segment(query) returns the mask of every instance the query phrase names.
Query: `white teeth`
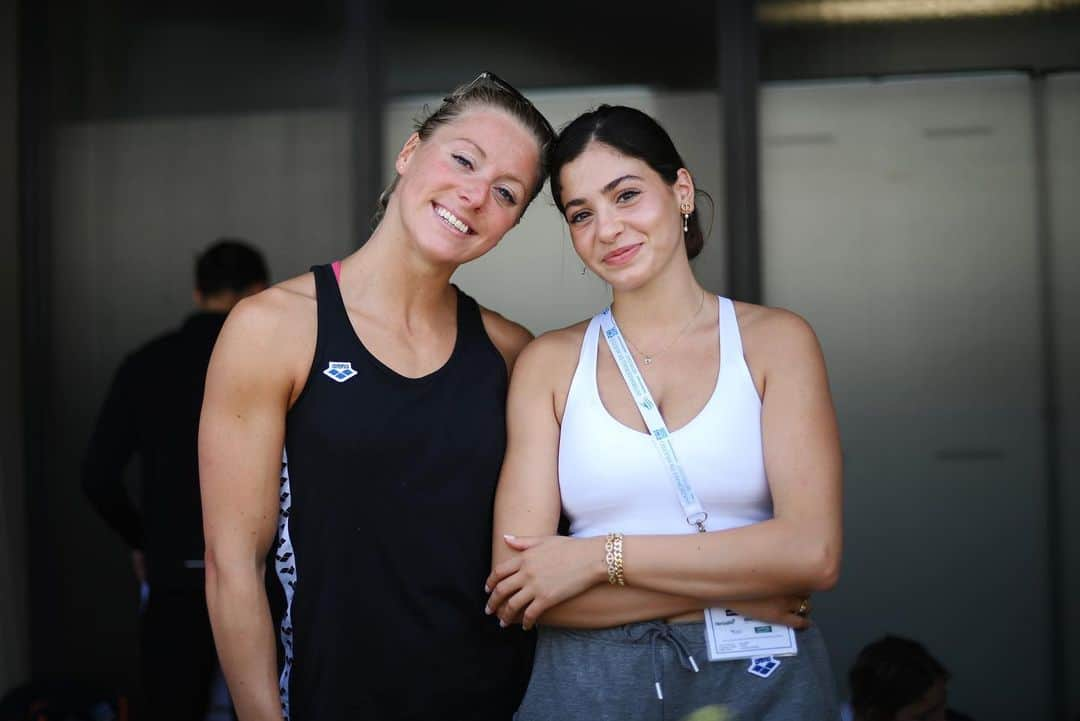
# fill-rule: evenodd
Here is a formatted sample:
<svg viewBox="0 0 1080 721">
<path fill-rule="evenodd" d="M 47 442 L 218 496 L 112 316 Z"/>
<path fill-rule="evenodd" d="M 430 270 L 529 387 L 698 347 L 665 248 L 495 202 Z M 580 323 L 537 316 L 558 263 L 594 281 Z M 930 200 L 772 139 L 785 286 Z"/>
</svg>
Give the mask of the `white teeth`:
<svg viewBox="0 0 1080 721">
<path fill-rule="evenodd" d="M 436 209 L 437 214 L 453 227 L 463 233 L 470 233 L 470 227 L 460 220 L 452 213 L 448 210 L 438 205 Z"/>
</svg>

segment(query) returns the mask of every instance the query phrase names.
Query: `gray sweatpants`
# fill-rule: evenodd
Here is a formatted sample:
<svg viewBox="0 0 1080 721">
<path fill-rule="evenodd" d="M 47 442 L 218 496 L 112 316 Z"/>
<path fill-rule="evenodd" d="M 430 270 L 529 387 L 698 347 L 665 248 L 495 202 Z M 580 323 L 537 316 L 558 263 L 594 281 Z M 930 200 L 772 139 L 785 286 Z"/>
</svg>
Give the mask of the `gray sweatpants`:
<svg viewBox="0 0 1080 721">
<path fill-rule="evenodd" d="M 703 623 L 670 624 L 656 620 L 599 630 L 580 630 L 540 626 L 534 666 L 528 689 L 514 721 L 835 721 L 840 718 L 833 677 L 823 639 L 816 627 L 798 633 L 798 656 L 775 659 L 781 663 L 769 674 L 769 663 L 756 669 L 768 677 L 750 673 L 751 660 L 708 662 Z"/>
</svg>

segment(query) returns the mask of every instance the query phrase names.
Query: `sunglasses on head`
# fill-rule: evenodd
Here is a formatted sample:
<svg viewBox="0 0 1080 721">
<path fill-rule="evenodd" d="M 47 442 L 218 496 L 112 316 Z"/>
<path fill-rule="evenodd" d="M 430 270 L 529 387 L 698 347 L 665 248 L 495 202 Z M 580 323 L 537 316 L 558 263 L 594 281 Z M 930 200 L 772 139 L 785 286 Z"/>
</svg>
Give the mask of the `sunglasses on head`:
<svg viewBox="0 0 1080 721">
<path fill-rule="evenodd" d="M 493 73 L 486 71 L 480 73 L 477 77 L 448 96 L 444 97 L 444 102 L 454 102 L 474 89 L 484 85 L 492 86 L 508 94 L 515 99 L 527 105 L 534 110 L 549 136 L 554 138 L 556 134 L 554 129 L 544 116 L 536 108 L 534 104 L 512 85 Z"/>
</svg>

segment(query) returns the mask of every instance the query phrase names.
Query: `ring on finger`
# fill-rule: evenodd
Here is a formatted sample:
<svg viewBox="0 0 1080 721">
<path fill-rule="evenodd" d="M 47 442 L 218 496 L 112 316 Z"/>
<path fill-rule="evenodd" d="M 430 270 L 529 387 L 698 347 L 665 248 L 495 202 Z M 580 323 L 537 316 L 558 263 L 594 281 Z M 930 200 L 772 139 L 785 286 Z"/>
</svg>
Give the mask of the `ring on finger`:
<svg viewBox="0 0 1080 721">
<path fill-rule="evenodd" d="M 809 615 L 810 607 L 809 598 L 804 598 L 801 602 L 798 609 L 797 609 L 794 614 L 804 618 Z"/>
</svg>

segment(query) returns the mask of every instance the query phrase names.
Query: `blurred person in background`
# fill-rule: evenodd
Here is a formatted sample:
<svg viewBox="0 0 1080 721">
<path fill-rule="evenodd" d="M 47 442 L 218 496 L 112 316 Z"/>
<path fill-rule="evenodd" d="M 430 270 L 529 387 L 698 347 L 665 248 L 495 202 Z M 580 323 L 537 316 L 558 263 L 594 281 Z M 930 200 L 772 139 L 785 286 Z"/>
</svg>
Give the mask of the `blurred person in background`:
<svg viewBox="0 0 1080 721">
<path fill-rule="evenodd" d="M 951 676 L 948 670 L 918 642 L 897 636 L 888 635 L 862 648 L 849 672 L 851 702 L 843 707 L 843 721 L 973 721 L 969 717 L 947 707 L 947 686 Z"/>
<path fill-rule="evenodd" d="M 157 721 L 202 719 L 206 715 L 216 658 L 205 600 L 202 526 L 197 459 L 198 425 L 207 368 L 214 344 L 229 311 L 239 300 L 267 288 L 267 265 L 259 251 L 241 240 L 220 239 L 198 256 L 195 265 L 194 311 L 180 327 L 157 337 L 130 354 L 118 368 L 107 395 L 85 455 L 82 476 L 83 490 L 99 514 L 130 548 L 134 574 L 139 582 L 145 603 L 141 631 L 142 683 L 146 706 L 145 718 Z M 139 503 L 134 503 L 124 483 L 125 468 L 137 456 L 141 467 Z"/>
<path fill-rule="evenodd" d="M 532 337 L 526 329 L 477 304 L 449 281 L 456 268 L 490 251 L 516 225 L 545 182 L 544 151 L 554 134 L 549 123 L 518 91 L 488 72 L 452 92 L 416 129 L 395 158 L 396 179 L 381 196 L 379 222 L 362 248 L 342 260 L 320 265 L 240 304 L 226 324 L 211 361 L 200 431 L 200 462 L 206 533 L 207 595 L 217 648 L 241 721 L 378 721 L 443 718 L 464 721 L 509 720 L 520 699 L 532 652 L 527 636 L 504 633 L 482 613 L 490 549 L 492 502 L 505 445 L 505 392 L 517 354 Z M 267 550 L 272 549 L 286 604 L 278 625 L 285 659 L 278 675 L 272 612 L 261 578 Z"/>
</svg>

